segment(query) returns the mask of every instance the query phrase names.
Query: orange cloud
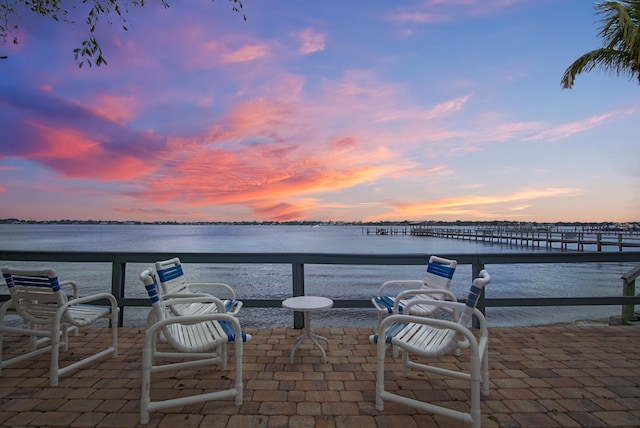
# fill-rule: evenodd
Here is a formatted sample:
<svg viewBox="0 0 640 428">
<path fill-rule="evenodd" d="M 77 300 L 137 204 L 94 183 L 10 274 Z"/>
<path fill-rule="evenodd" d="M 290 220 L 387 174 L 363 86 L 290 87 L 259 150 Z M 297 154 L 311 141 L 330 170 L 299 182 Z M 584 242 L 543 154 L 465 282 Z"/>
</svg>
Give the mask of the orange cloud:
<svg viewBox="0 0 640 428">
<path fill-rule="evenodd" d="M 268 218 L 272 221 L 288 221 L 301 220 L 306 217 L 304 209 L 293 204 L 287 203 L 281 203 L 273 204 L 261 202 L 249 204 L 251 207 L 260 218 Z"/>
<path fill-rule="evenodd" d="M 348 135 L 329 140 L 324 144 L 306 144 L 298 138 L 292 137 L 298 144 L 287 144 L 288 139 L 274 133 L 286 133 L 294 110 L 285 103 L 274 105 L 262 100 L 257 100 L 235 110 L 225 122 L 226 130 L 216 129 L 209 131 L 206 136 L 193 139 L 172 139 L 158 161 L 163 167 L 146 179 L 149 190 L 144 196 L 152 195 L 157 202 L 171 204 L 182 207 L 198 207 L 237 204 L 249 206 L 256 215 L 265 216 L 272 220 L 301 219 L 310 206 L 299 202 L 299 198 L 330 191 L 336 191 L 375 181 L 381 178 L 405 175 L 411 170 L 404 162 L 387 164 L 393 157 L 386 148 L 371 148 L 361 145 L 357 137 Z M 248 135 L 268 135 L 269 137 L 248 137 Z"/>
<path fill-rule="evenodd" d="M 439 215 L 460 215 L 464 213 L 474 217 L 484 217 L 481 213 L 490 207 L 500 205 L 546 198 L 564 197 L 579 194 L 580 190 L 572 188 L 547 188 L 545 189 L 532 189 L 505 195 L 498 195 L 480 196 L 472 195 L 453 198 L 447 198 L 430 201 L 403 203 L 395 203 L 396 212 L 388 216 L 395 218 L 402 218 L 417 219 Z M 523 206 L 519 206 L 516 210 L 521 210 Z M 489 216 L 496 215 L 492 212 Z M 501 208 L 500 212 L 505 212 Z"/>
</svg>

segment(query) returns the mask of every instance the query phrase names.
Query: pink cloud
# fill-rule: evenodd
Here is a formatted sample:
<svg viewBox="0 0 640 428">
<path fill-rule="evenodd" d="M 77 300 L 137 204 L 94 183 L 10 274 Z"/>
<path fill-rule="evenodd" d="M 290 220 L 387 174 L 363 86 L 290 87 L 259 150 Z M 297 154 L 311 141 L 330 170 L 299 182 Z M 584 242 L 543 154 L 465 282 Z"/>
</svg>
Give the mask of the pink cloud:
<svg viewBox="0 0 640 428">
<path fill-rule="evenodd" d="M 573 135 L 581 133 L 593 128 L 605 122 L 613 116 L 613 113 L 600 114 L 602 115 L 593 116 L 584 121 L 577 121 L 568 123 L 541 131 L 532 136 L 525 139 L 525 141 L 534 141 L 538 140 L 555 141 L 569 137 Z"/>
<path fill-rule="evenodd" d="M 314 30 L 310 29 L 307 29 L 302 31 L 299 35 L 300 43 L 299 52 L 305 55 L 324 50 L 325 48 L 325 35 Z"/>
<path fill-rule="evenodd" d="M 221 60 L 225 63 L 235 63 L 248 62 L 252 61 L 269 56 L 270 49 L 267 45 L 263 44 L 256 44 L 252 45 L 246 45 L 234 51 L 228 52 L 222 55 Z"/>
<path fill-rule="evenodd" d="M 135 118 L 139 107 L 139 103 L 135 97 L 131 96 L 118 96 L 106 94 L 101 94 L 94 101 L 92 109 L 95 114 L 113 122 L 121 124 L 124 124 L 128 123 Z"/>
<path fill-rule="evenodd" d="M 101 143 L 94 138 L 88 136 L 75 129 L 67 128 L 54 128 L 30 120 L 30 125 L 37 133 L 40 143 L 37 150 L 25 155 L 48 166 L 64 177 L 111 181 L 116 180 L 123 180 L 135 178 L 150 172 L 155 168 L 143 160 L 127 154 L 115 156 L 115 153 L 105 150 Z"/>
</svg>

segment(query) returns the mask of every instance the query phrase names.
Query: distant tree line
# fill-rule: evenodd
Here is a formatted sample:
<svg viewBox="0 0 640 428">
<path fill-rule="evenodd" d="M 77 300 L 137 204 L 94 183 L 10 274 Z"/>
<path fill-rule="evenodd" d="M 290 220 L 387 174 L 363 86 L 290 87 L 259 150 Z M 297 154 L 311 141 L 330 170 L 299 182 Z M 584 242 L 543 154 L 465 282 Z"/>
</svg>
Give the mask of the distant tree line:
<svg viewBox="0 0 640 428">
<path fill-rule="evenodd" d="M 616 222 L 529 222 L 498 220 L 490 221 L 474 221 L 470 220 L 440 221 L 433 220 L 421 221 L 373 221 L 369 222 L 359 221 L 315 221 L 311 220 L 277 221 L 207 221 L 182 222 L 176 221 L 142 221 L 130 220 L 126 221 L 108 220 L 74 220 L 70 219 L 50 220 L 26 220 L 14 218 L 0 218 L 0 224 L 80 224 L 97 225 L 101 224 L 116 225 L 242 225 L 292 225 L 313 226 L 317 225 L 378 226 L 403 226 L 407 227 L 416 225 L 433 226 L 464 226 L 516 228 L 521 227 L 537 228 L 550 226 L 561 227 L 589 227 L 607 229 L 612 229 L 620 227 L 620 223 Z M 640 221 L 635 223 L 624 223 L 634 228 L 640 228 Z"/>
</svg>

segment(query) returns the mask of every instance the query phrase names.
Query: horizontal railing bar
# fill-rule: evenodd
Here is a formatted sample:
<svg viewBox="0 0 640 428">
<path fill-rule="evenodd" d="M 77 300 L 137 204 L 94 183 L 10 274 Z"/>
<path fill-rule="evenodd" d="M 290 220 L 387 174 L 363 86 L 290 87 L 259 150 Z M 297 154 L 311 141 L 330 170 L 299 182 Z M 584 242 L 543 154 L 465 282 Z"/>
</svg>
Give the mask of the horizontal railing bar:
<svg viewBox="0 0 640 428">
<path fill-rule="evenodd" d="M 525 306 L 601 306 L 610 305 L 633 304 L 640 304 L 640 295 L 633 297 L 566 297 L 544 298 L 485 298 L 484 302 L 486 307 L 502 307 Z"/>
<path fill-rule="evenodd" d="M 167 258 L 179 257 L 183 263 L 218 263 L 243 264 L 247 263 L 262 264 L 292 264 L 296 263 L 309 264 L 385 265 L 423 265 L 431 254 L 360 254 L 338 253 L 206 253 L 174 252 L 170 253 L 158 252 L 94 252 L 26 251 L 0 250 L 0 260 L 79 262 L 103 262 L 150 263 Z M 553 252 L 527 253 L 439 254 L 440 256 L 457 260 L 459 264 L 520 264 L 543 263 L 580 263 L 603 262 L 640 262 L 640 251 L 626 252 Z"/>
<path fill-rule="evenodd" d="M 294 267 L 294 272 L 299 272 L 298 285 L 304 292 L 304 265 L 317 264 L 356 265 L 424 265 L 430 254 L 360 254 L 338 253 L 231 253 L 159 252 L 108 252 L 0 250 L 0 260 L 63 262 L 73 262 L 110 263 L 112 267 L 112 290 L 121 307 L 142 307 L 149 306 L 148 300 L 141 298 L 124 298 L 125 283 L 121 273 L 128 263 L 147 263 L 151 265 L 157 260 L 179 257 L 183 263 L 218 264 L 282 264 Z M 571 252 L 557 252 L 462 254 L 438 254 L 443 257 L 457 260 L 459 265 L 472 265 L 472 271 L 476 272 L 488 265 L 549 263 L 592 263 L 597 262 L 640 263 L 640 251 L 612 252 Z M 640 304 L 640 296 L 609 296 L 605 297 L 529 298 L 486 298 L 478 305 L 481 309 L 487 307 L 525 306 L 571 306 L 594 305 L 631 305 Z M 271 308 L 281 307 L 281 299 L 243 299 L 243 304 L 248 307 Z M 334 301 L 334 308 L 371 308 L 370 300 L 343 299 Z M 296 291 L 296 279 L 293 277 L 292 296 Z M 624 275 L 629 276 L 638 274 L 635 269 Z M 0 301 L 7 300 L 9 295 L 0 295 Z"/>
<path fill-rule="evenodd" d="M 484 307 L 503 307 L 526 306 L 595 306 L 640 304 L 640 296 L 632 296 L 628 297 L 579 297 L 573 298 L 569 297 L 561 298 L 484 298 Z M 282 299 L 248 299 L 242 298 L 243 307 L 262 308 L 277 308 L 281 307 Z M 343 299 L 333 299 L 334 303 L 334 308 L 371 308 L 371 300 Z M 120 300 L 124 306 L 131 307 L 146 307 L 150 306 L 149 299 L 139 298 L 125 298 Z M 5 294 L 0 294 L 0 302 L 8 300 L 10 296 Z M 459 301 L 464 303 L 464 298 Z"/>
</svg>

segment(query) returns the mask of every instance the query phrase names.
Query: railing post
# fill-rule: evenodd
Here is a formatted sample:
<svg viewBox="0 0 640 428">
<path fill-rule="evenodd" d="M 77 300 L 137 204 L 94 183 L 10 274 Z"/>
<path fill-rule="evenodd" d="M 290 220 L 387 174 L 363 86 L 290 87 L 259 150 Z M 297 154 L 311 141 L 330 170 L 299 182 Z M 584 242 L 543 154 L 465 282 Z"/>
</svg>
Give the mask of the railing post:
<svg viewBox="0 0 640 428">
<path fill-rule="evenodd" d="M 124 314 L 124 307 L 123 300 L 125 296 L 125 292 L 124 288 L 126 271 L 126 263 L 122 262 L 112 261 L 112 275 L 111 294 L 115 297 L 118 304 L 119 309 L 118 318 L 118 326 L 121 327 L 123 326 Z"/>
<path fill-rule="evenodd" d="M 623 281 L 623 297 L 632 297 L 636 295 L 636 289 L 635 285 L 636 279 L 640 274 L 640 266 L 638 266 L 626 273 L 621 277 Z M 622 312 L 621 321 L 622 325 L 626 325 L 630 323 L 635 317 L 635 305 L 631 304 L 632 305 L 622 305 Z"/>
<path fill-rule="evenodd" d="M 305 295 L 304 282 L 304 264 L 300 263 L 292 263 L 292 275 L 293 287 L 292 291 L 294 297 L 299 296 Z M 299 329 L 304 328 L 304 314 L 301 312 L 294 311 L 294 328 Z"/>
<path fill-rule="evenodd" d="M 602 251 L 602 233 L 597 233 L 597 250 L 598 252 Z"/>
<path fill-rule="evenodd" d="M 478 277 L 480 273 L 484 268 L 484 263 L 474 262 L 472 265 L 472 276 L 471 280 L 472 282 Z M 485 315 L 486 310 L 485 303 L 485 292 L 484 288 L 483 288 L 476 307 Z M 479 328 L 480 326 L 478 320 L 474 317 L 471 325 L 475 328 Z"/>
</svg>

